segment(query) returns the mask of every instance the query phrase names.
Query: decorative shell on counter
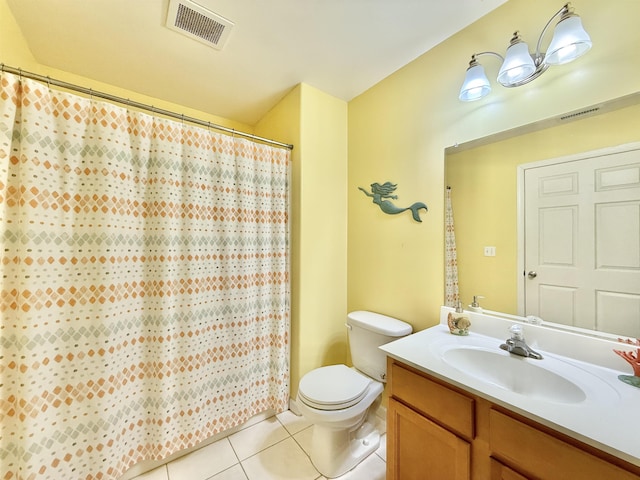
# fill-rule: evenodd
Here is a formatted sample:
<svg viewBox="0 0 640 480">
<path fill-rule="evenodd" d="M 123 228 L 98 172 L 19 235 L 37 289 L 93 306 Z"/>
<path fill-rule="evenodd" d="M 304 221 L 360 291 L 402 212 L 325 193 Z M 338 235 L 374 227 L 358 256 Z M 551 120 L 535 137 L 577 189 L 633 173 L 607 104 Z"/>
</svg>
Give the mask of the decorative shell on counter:
<svg viewBox="0 0 640 480">
<path fill-rule="evenodd" d="M 468 330 L 471 325 L 470 320 L 464 316 L 460 317 L 456 317 L 455 313 L 449 313 L 447 319 L 448 326 L 452 334 L 459 335 L 468 335 Z"/>
</svg>

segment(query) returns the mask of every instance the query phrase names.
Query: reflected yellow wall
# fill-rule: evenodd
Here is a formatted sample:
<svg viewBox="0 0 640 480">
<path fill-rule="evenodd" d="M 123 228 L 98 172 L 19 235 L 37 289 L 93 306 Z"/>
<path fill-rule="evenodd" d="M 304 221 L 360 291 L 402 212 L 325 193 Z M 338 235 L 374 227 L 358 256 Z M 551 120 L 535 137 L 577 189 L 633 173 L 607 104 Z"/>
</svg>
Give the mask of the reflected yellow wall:
<svg viewBox="0 0 640 480">
<path fill-rule="evenodd" d="M 487 297 L 480 303 L 487 309 L 517 313 L 517 282 L 522 277 L 517 275 L 517 166 L 526 163 L 586 152 L 597 149 L 640 141 L 640 106 L 633 106 L 612 112 L 585 118 L 576 121 L 483 146 L 447 155 L 445 182 L 452 187 L 452 198 L 458 254 L 460 294 L 469 304 L 474 294 Z M 496 257 L 484 257 L 483 246 L 497 246 Z"/>
<path fill-rule="evenodd" d="M 439 307 L 444 301 L 444 215 L 444 148 L 524 125 L 636 92 L 639 88 L 640 49 L 629 47 L 640 44 L 640 31 L 634 24 L 640 16 L 640 1 L 604 2 L 600 0 L 579 0 L 572 3 L 592 38 L 595 46 L 587 55 L 570 64 L 551 68 L 539 79 L 523 87 L 508 89 L 493 84 L 493 94 L 479 102 L 463 103 L 457 97 L 470 56 L 474 52 L 488 50 L 504 52 L 511 34 L 517 28 L 532 46 L 550 16 L 562 6 L 562 2 L 542 0 L 533 3 L 527 0 L 511 0 L 401 69 L 349 103 L 348 308 L 352 310 L 364 308 L 392 315 L 407 321 L 419 330 L 437 323 Z M 356 187 L 389 180 L 398 184 L 399 205 L 423 200 L 431 208 L 419 225 L 407 215 L 389 216 L 381 213 Z M 482 60 L 490 80 L 498 74 L 499 61 L 485 56 Z"/>
</svg>

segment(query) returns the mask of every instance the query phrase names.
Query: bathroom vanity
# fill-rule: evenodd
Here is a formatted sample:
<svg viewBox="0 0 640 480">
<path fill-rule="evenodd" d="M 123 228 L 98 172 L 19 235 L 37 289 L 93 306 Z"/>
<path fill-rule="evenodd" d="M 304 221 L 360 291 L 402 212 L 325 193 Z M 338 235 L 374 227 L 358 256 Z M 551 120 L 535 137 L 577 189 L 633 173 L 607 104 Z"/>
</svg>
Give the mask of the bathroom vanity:
<svg viewBox="0 0 640 480">
<path fill-rule="evenodd" d="M 628 480 L 640 478 L 640 414 L 640 390 L 619 381 L 616 375 L 629 372 L 625 362 L 617 358 L 611 348 L 625 349 L 622 344 L 582 335 L 524 324 L 525 334 L 531 346 L 544 355 L 542 360 L 515 357 L 498 347 L 509 335 L 508 328 L 514 322 L 479 314 L 472 314 L 472 332 L 466 337 L 451 336 L 446 325 L 446 316 L 452 309 L 443 308 L 439 325 L 381 347 L 388 354 L 387 480 L 435 479 L 440 480 L 491 480 L 558 479 Z M 564 355 L 555 353 L 564 346 Z"/>
</svg>

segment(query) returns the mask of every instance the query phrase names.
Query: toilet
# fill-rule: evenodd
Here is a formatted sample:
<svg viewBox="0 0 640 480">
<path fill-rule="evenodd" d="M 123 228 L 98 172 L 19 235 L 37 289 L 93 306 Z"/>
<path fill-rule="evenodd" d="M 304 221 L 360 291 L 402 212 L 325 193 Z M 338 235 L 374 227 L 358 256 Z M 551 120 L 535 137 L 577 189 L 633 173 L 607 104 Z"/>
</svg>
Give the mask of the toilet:
<svg viewBox="0 0 640 480">
<path fill-rule="evenodd" d="M 381 434 L 376 427 L 376 411 L 380 404 L 386 378 L 386 354 L 377 347 L 412 333 L 412 327 L 408 323 L 383 315 L 366 311 L 356 311 L 348 314 L 347 319 L 349 346 L 354 367 L 350 368 L 343 364 L 320 367 L 305 374 L 300 380 L 296 403 L 302 415 L 313 424 L 312 441 L 310 456 L 314 465 L 321 474 L 328 478 L 335 478 L 349 471 L 379 447 Z"/>
</svg>

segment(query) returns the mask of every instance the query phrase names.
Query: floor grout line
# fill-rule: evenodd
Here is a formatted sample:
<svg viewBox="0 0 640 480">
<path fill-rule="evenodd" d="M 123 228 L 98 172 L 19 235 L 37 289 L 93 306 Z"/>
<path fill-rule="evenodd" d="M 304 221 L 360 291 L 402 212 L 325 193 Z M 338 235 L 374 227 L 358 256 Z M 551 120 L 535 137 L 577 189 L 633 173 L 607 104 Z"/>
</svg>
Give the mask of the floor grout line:
<svg viewBox="0 0 640 480">
<path fill-rule="evenodd" d="M 236 463 L 209 477 L 205 480 L 210 480 L 219 475 L 239 465 L 246 479 L 251 480 L 244 464 L 248 460 L 258 455 L 262 454 L 269 449 L 286 441 L 292 439 L 308 460 L 311 466 L 317 475 L 313 480 L 320 480 L 325 478 L 316 468 L 311 459 L 310 453 L 305 450 L 302 443 L 297 440 L 296 436 L 313 427 L 313 425 L 308 425 L 295 432 L 289 430 L 283 421 L 277 415 L 273 415 L 279 426 L 283 428 L 286 433 L 286 437 L 255 452 L 246 458 L 241 460 L 237 451 L 230 439 L 233 434 L 222 438 L 211 444 L 225 440 L 231 448 L 236 460 Z M 172 462 L 162 465 L 164 472 L 164 478 L 167 480 L 186 480 L 181 478 L 172 479 L 169 470 L 169 466 Z M 272 418 L 272 416 L 244 428 L 239 429 L 235 434 L 257 425 Z M 376 449 L 374 453 L 382 462 L 386 463 L 386 459 L 381 456 Z M 386 437 L 386 432 L 380 437 Z M 289 422 L 291 426 L 294 422 Z"/>
<path fill-rule="evenodd" d="M 235 455 L 238 462 L 238 463 L 242 463 L 241 462 L 240 458 L 234 447 L 232 442 L 229 439 L 229 437 L 226 437 L 227 440 L 234 454 Z"/>
</svg>

